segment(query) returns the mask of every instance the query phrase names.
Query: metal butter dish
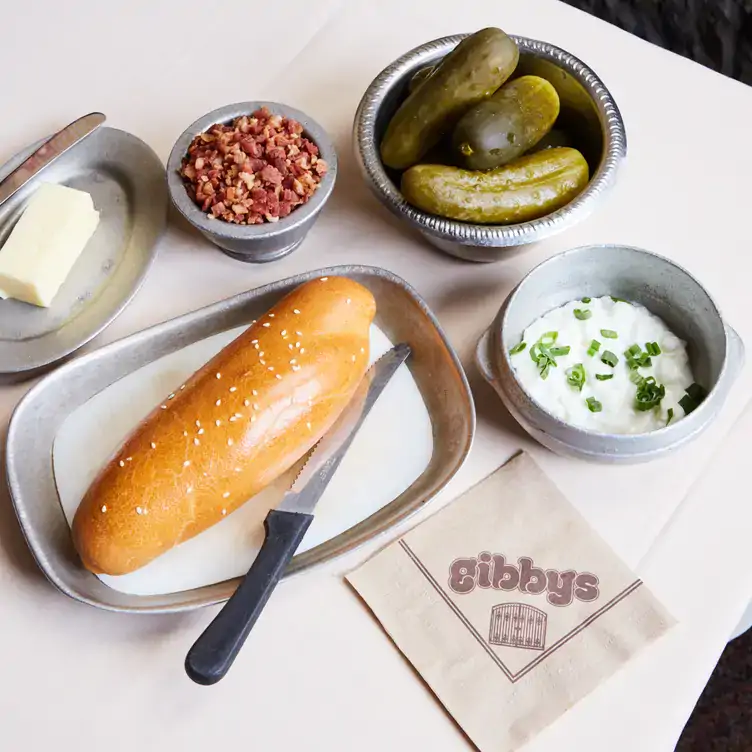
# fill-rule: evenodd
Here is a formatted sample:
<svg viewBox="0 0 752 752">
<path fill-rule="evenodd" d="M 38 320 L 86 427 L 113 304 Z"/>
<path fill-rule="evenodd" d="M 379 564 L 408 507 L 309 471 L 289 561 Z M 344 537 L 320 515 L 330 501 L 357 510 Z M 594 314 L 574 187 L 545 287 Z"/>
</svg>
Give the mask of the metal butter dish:
<svg viewBox="0 0 752 752">
<path fill-rule="evenodd" d="M 81 566 L 70 539 L 70 531 L 59 501 L 52 463 L 52 443 L 69 413 L 117 380 L 155 360 L 218 333 L 249 323 L 294 287 L 322 275 L 346 275 L 370 289 L 377 301 L 376 325 L 393 341 L 405 342 L 413 349 L 409 369 L 429 412 L 433 429 L 433 452 L 427 469 L 401 494 L 352 528 L 296 556 L 286 574 L 297 572 L 355 548 L 416 511 L 440 491 L 461 466 L 470 449 L 475 427 L 473 400 L 462 367 L 434 317 L 420 297 L 404 281 L 384 269 L 360 266 L 340 266 L 308 273 L 273 283 L 148 329 L 68 363 L 36 385 L 19 404 L 11 418 L 6 449 L 7 473 L 12 501 L 24 535 L 41 569 L 55 586 L 70 597 L 109 610 L 132 612 L 175 612 L 217 603 L 230 598 L 238 583 L 237 578 L 191 590 L 163 595 L 135 596 L 111 589 Z"/>
<path fill-rule="evenodd" d="M 49 309 L 39 308 L 14 300 L 0 300 L 0 377 L 8 380 L 28 377 L 69 355 L 94 337 L 122 311 L 138 289 L 155 254 L 156 244 L 165 227 L 168 198 L 164 169 L 158 157 L 144 142 L 121 130 L 100 127 L 39 172 L 0 207 L 0 247 L 8 237 L 31 195 L 42 182 L 60 183 L 89 192 L 100 215 L 100 224 Z M 0 169 L 0 182 L 41 145 L 40 141 L 17 155 Z"/>
</svg>

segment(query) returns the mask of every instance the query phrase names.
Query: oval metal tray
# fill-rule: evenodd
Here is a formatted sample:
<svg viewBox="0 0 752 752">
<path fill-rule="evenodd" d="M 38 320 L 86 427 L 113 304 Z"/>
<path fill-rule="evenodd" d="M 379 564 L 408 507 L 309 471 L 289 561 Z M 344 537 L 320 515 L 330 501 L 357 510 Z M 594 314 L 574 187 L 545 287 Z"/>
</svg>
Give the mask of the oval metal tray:
<svg viewBox="0 0 752 752">
<path fill-rule="evenodd" d="M 12 501 L 25 538 L 40 568 L 57 588 L 74 599 L 108 610 L 131 612 L 177 612 L 222 602 L 234 592 L 238 578 L 184 592 L 146 596 L 130 595 L 110 588 L 83 568 L 71 544 L 70 531 L 61 506 L 53 472 L 52 449 L 57 432 L 68 414 L 118 379 L 163 356 L 218 333 L 250 323 L 293 288 L 310 279 L 328 275 L 346 275 L 369 288 L 377 301 L 376 324 L 392 342 L 407 342 L 414 352 L 408 365 L 432 419 L 434 446 L 430 464 L 409 488 L 378 511 L 341 534 L 296 556 L 286 574 L 299 572 L 355 548 L 414 513 L 437 494 L 460 468 L 470 450 L 475 429 L 475 410 L 467 379 L 458 359 L 435 318 L 419 295 L 399 277 L 381 268 L 362 266 L 339 266 L 298 275 L 228 299 L 125 338 L 66 364 L 34 386 L 18 405 L 10 421 L 6 451 L 7 475 Z"/>
<path fill-rule="evenodd" d="M 0 376 L 5 380 L 27 378 L 71 354 L 103 330 L 126 306 L 138 289 L 156 252 L 156 244 L 165 227 L 168 198 L 164 166 L 150 147 L 131 134 L 113 128 L 101 127 L 42 171 L 0 208 L 0 248 L 7 238 L 34 190 L 43 182 L 60 183 L 89 192 L 100 215 L 100 224 L 48 310 L 14 300 L 0 300 Z M 41 141 L 17 155 L 0 168 L 0 181 L 41 145 Z"/>
</svg>

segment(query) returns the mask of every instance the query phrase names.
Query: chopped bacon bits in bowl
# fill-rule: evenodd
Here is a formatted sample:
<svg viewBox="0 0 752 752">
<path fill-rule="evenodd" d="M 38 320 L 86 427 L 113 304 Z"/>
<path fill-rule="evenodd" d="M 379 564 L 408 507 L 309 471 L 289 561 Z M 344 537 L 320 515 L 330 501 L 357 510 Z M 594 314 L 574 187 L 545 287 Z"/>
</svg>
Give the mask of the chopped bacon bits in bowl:
<svg viewBox="0 0 752 752">
<path fill-rule="evenodd" d="M 303 127 L 298 121 L 271 113 L 265 106 L 251 114 L 237 117 L 228 125 L 218 123 L 193 138 L 180 171 L 190 196 L 202 210 L 213 217 L 237 224 L 260 224 L 264 222 L 276 222 L 290 214 L 296 207 L 306 203 L 317 189 L 328 168 L 327 162 L 320 157 L 317 145 L 303 135 Z"/>
</svg>

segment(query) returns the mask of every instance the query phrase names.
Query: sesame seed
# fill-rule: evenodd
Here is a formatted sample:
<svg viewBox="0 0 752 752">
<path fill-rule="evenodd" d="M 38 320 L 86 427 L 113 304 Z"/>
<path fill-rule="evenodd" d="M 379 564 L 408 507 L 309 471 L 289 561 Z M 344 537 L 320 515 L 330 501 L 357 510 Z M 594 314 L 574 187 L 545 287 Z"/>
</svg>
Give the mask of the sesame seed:
<svg viewBox="0 0 752 752">
<path fill-rule="evenodd" d="M 215 403 L 216 406 L 220 406 L 221 404 L 221 399 L 217 399 Z"/>
<path fill-rule="evenodd" d="M 174 399 L 175 395 L 175 393 L 173 393 L 169 395 L 168 398 L 170 400 Z"/>
<path fill-rule="evenodd" d="M 288 348 L 292 350 L 293 350 L 293 346 L 292 344 L 288 344 Z"/>
<path fill-rule="evenodd" d="M 260 359 L 260 364 L 265 365 L 266 365 L 266 361 L 262 359 Z"/>
<path fill-rule="evenodd" d="M 304 354 L 305 352 L 305 348 L 300 348 L 300 354 Z"/>
<path fill-rule="evenodd" d="M 227 443 L 228 446 L 232 446 L 233 444 L 234 443 L 232 438 L 228 438 Z"/>
<path fill-rule="evenodd" d="M 156 449 L 156 444 L 155 442 L 151 442 L 151 447 L 152 449 Z"/>
<path fill-rule="evenodd" d="M 121 459 L 119 463 L 120 467 L 124 467 L 125 466 L 125 462 L 122 460 Z"/>
<path fill-rule="evenodd" d="M 255 416 L 251 416 L 250 422 L 252 423 L 256 421 L 256 416 L 254 415 Z"/>
<path fill-rule="evenodd" d="M 167 406 L 163 404 L 160 406 L 162 410 L 167 409 Z"/>
<path fill-rule="evenodd" d="M 143 512 L 142 508 L 139 505 L 136 509 L 137 514 L 141 515 Z"/>
<path fill-rule="evenodd" d="M 260 348 L 259 344 L 257 342 L 254 346 L 255 349 L 259 350 Z"/>
<path fill-rule="evenodd" d="M 132 461 L 132 457 L 127 457 L 126 460 L 128 462 Z"/>
<path fill-rule="evenodd" d="M 226 509 L 223 508 L 222 511 L 222 515 L 225 516 L 226 516 Z"/>
<path fill-rule="evenodd" d="M 244 404 L 247 408 L 247 406 L 250 406 L 250 401 L 247 399 L 244 400 Z"/>
<path fill-rule="evenodd" d="M 275 314 L 274 313 L 270 313 L 268 314 L 269 318 L 274 318 Z"/>
<path fill-rule="evenodd" d="M 255 396 L 257 396 L 257 392 L 254 388 L 252 391 L 252 395 Z"/>
<path fill-rule="evenodd" d="M 270 327 L 270 325 L 267 321 L 266 323 L 263 323 L 263 327 L 268 328 Z"/>
<path fill-rule="evenodd" d="M 311 430 L 311 423 L 309 422 L 306 423 L 308 429 Z"/>
<path fill-rule="evenodd" d="M 260 409 L 259 408 L 258 404 L 254 403 L 253 405 L 253 409 L 256 410 Z"/>
<path fill-rule="evenodd" d="M 295 331 L 296 335 L 301 336 L 302 336 L 302 332 L 298 331 Z"/>
<path fill-rule="evenodd" d="M 239 473 L 243 471 L 242 470 L 240 467 L 236 467 L 235 470 L 235 472 Z"/>
<path fill-rule="evenodd" d="M 259 341 L 256 339 L 255 339 L 251 340 L 252 345 L 253 344 L 255 344 Z"/>
<path fill-rule="evenodd" d="M 148 509 L 144 508 L 143 510 L 143 514 L 146 515 L 148 514 Z"/>
<path fill-rule="evenodd" d="M 194 445 L 198 446 L 199 444 L 200 446 L 200 440 L 198 438 L 194 438 Z"/>
<path fill-rule="evenodd" d="M 292 368 L 292 370 L 296 372 L 300 370 L 301 368 L 302 367 L 298 365 L 294 365 Z"/>
<path fill-rule="evenodd" d="M 300 348 L 301 344 L 299 340 L 298 342 L 295 343 L 295 348 Z"/>
<path fill-rule="evenodd" d="M 356 362 L 356 357 L 354 354 L 352 357 L 352 362 Z"/>
<path fill-rule="evenodd" d="M 274 371 L 274 367 L 272 366 L 268 366 L 268 370 L 270 371 Z"/>
<path fill-rule="evenodd" d="M 361 347 L 360 350 L 361 353 L 365 353 L 365 348 Z"/>
<path fill-rule="evenodd" d="M 216 374 L 216 378 L 219 379 L 221 379 L 221 373 L 217 372 Z"/>
<path fill-rule="evenodd" d="M 181 390 L 185 389 L 186 385 L 184 383 L 182 386 L 181 384 L 180 390 Z"/>
<path fill-rule="evenodd" d="M 282 330 L 281 333 L 281 334 L 283 337 L 286 336 L 287 332 L 286 330 Z"/>
<path fill-rule="evenodd" d="M 196 420 L 195 423 L 196 426 L 200 428 L 201 424 L 199 420 Z"/>
<path fill-rule="evenodd" d="M 229 498 L 230 494 L 229 492 L 224 492 L 223 494 L 223 498 Z"/>
<path fill-rule="evenodd" d="M 193 487 L 190 485 L 189 485 L 186 490 L 187 494 L 189 494 L 193 492 Z"/>
<path fill-rule="evenodd" d="M 101 508 L 101 512 L 104 513 L 107 511 L 107 506 L 105 505 L 104 504 Z"/>
<path fill-rule="evenodd" d="M 297 315 L 300 314 L 300 310 L 296 309 L 293 309 L 293 313 Z"/>
<path fill-rule="evenodd" d="M 346 303 L 349 305 L 351 303 L 351 299 L 349 298 L 347 298 Z"/>
<path fill-rule="evenodd" d="M 235 416 L 234 415 L 229 418 L 230 423 L 231 422 L 235 422 L 237 420 Z"/>
<path fill-rule="evenodd" d="M 281 380 L 282 378 L 283 377 L 279 374 L 277 374 L 275 375 L 277 380 Z"/>
<path fill-rule="evenodd" d="M 205 472 L 202 473 L 203 477 L 208 477 L 208 474 Z"/>
<path fill-rule="evenodd" d="M 294 358 L 290 360 L 290 364 L 294 365 L 296 363 L 296 359 Z"/>
<path fill-rule="evenodd" d="M 184 431 L 183 434 L 184 437 L 187 437 L 188 436 L 188 432 L 186 431 Z"/>
<path fill-rule="evenodd" d="M 191 464 L 189 460 L 187 460 L 183 462 L 184 467 L 187 467 Z"/>
<path fill-rule="evenodd" d="M 198 432 L 199 435 L 203 435 L 205 431 L 202 427 Z"/>
<path fill-rule="evenodd" d="M 221 424 L 221 420 L 216 420 L 215 423 L 215 424 L 218 428 Z"/>
<path fill-rule="evenodd" d="M 239 418 L 243 417 L 241 413 L 235 413 L 235 417 Z"/>
<path fill-rule="evenodd" d="M 328 279 L 328 277 L 322 277 L 321 280 L 323 282 L 327 281 Z"/>
<path fill-rule="evenodd" d="M 234 386 L 229 389 L 229 390 L 232 394 L 233 393 L 237 391 L 237 387 Z"/>
</svg>

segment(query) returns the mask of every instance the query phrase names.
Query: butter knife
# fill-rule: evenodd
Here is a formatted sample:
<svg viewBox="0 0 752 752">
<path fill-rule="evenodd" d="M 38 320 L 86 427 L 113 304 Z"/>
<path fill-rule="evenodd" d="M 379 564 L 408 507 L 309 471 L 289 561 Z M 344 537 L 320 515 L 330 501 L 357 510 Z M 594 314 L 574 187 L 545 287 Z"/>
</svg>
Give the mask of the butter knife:
<svg viewBox="0 0 752 752">
<path fill-rule="evenodd" d="M 265 520 L 265 540 L 250 570 L 233 595 L 187 653 L 185 669 L 189 677 L 198 684 L 211 685 L 221 680 L 228 671 L 302 540 L 313 519 L 313 511 L 373 405 L 399 367 L 410 356 L 410 347 L 399 343 L 372 365 L 357 388 L 351 400 L 332 427 L 313 448 L 306 463 L 277 507 L 269 512 Z"/>
<path fill-rule="evenodd" d="M 94 112 L 77 119 L 54 135 L 43 144 L 0 183 L 0 206 L 4 203 L 43 169 L 64 153 L 84 139 L 105 122 L 105 114 Z"/>
</svg>

